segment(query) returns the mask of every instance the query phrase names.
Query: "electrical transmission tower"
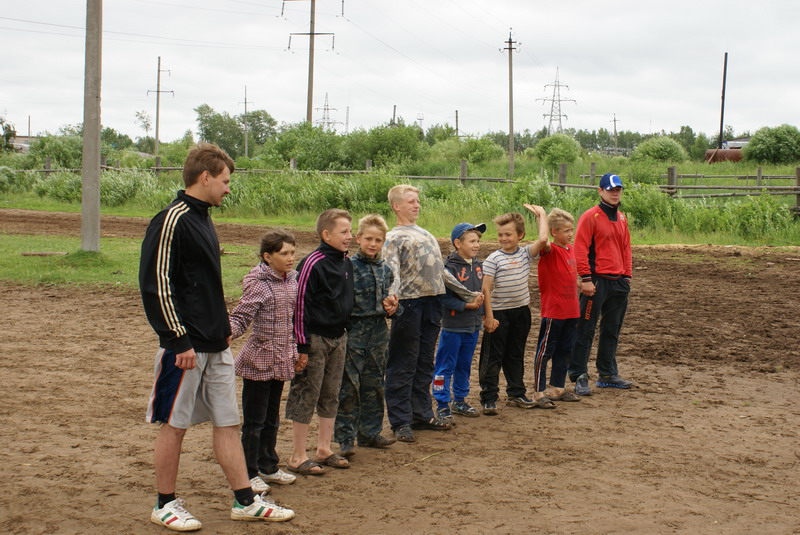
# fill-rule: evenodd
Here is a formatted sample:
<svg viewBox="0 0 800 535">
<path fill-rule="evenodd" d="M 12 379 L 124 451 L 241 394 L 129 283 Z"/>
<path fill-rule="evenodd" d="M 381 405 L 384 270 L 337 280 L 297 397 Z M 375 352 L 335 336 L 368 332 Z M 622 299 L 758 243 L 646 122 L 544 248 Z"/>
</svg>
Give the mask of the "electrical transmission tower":
<svg viewBox="0 0 800 535">
<path fill-rule="evenodd" d="M 557 67 L 555 82 L 544 86 L 545 90 L 549 87 L 553 87 L 553 96 L 550 98 L 540 98 L 535 100 L 545 102 L 551 102 L 551 110 L 549 114 L 543 114 L 543 118 L 549 117 L 548 129 L 547 130 L 548 135 L 555 133 L 561 133 L 563 129 L 561 117 L 567 118 L 567 115 L 561 112 L 561 102 L 577 102 L 573 99 L 566 99 L 561 97 L 561 87 L 569 89 L 567 85 L 559 83 L 559 71 Z"/>
<path fill-rule="evenodd" d="M 328 130 L 332 130 L 334 125 L 342 123 L 338 121 L 333 121 L 330 116 L 330 111 L 339 111 L 335 108 L 329 107 L 328 99 L 328 95 L 326 91 L 325 97 L 324 104 L 323 108 L 315 108 L 316 111 L 323 111 L 322 118 L 316 121 L 323 129 Z"/>
</svg>

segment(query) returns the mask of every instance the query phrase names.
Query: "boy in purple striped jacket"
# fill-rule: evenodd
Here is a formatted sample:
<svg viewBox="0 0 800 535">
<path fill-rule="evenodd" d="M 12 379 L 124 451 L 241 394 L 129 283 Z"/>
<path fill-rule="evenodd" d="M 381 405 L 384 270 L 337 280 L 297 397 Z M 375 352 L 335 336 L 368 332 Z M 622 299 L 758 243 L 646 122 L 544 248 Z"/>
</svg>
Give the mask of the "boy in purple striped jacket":
<svg viewBox="0 0 800 535">
<path fill-rule="evenodd" d="M 345 210 L 331 209 L 321 213 L 317 220 L 317 232 L 323 243 L 298 264 L 298 293 L 294 321 L 294 329 L 299 357 L 297 366 L 298 374 L 292 381 L 286 404 L 286 418 L 293 421 L 293 452 L 287 464 L 289 470 L 304 475 L 320 475 L 324 473 L 323 465 L 338 468 L 349 468 L 349 461 L 331 450 L 331 445 L 343 371 L 347 341 L 346 329 L 354 304 L 354 286 L 353 267 L 347 253 L 351 239 L 351 215 Z M 306 452 L 309 425 L 315 409 L 319 417 L 319 431 L 315 459 L 309 458 Z"/>
</svg>

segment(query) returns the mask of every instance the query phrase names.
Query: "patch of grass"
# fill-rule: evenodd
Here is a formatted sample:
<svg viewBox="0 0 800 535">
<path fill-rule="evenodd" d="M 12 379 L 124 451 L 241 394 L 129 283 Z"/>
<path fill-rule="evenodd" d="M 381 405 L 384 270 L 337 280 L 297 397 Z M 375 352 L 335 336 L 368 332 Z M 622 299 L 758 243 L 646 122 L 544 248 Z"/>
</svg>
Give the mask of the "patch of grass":
<svg viewBox="0 0 800 535">
<path fill-rule="evenodd" d="M 141 240 L 125 238 L 101 238 L 101 253 L 88 252 L 79 250 L 80 242 L 78 238 L 54 236 L 0 235 L 0 280 L 37 285 L 75 285 L 114 286 L 134 290 L 138 290 L 138 274 Z M 241 296 L 241 280 L 257 261 L 252 247 L 235 246 L 222 244 L 226 252 L 235 254 L 222 255 L 223 284 L 226 297 L 233 299 Z M 63 256 L 23 256 L 22 252 L 68 252 Z"/>
</svg>

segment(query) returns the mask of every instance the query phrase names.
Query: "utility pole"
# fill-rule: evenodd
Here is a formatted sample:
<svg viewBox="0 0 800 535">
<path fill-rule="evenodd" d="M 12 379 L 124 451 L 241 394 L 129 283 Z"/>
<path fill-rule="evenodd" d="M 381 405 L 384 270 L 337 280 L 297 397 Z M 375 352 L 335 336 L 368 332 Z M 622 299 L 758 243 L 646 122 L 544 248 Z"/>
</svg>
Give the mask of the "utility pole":
<svg viewBox="0 0 800 535">
<path fill-rule="evenodd" d="M 346 109 L 345 131 L 345 134 L 349 133 L 349 106 L 347 106 Z"/>
<path fill-rule="evenodd" d="M 291 47 L 291 36 L 296 35 L 309 35 L 309 55 L 308 76 L 307 105 L 306 122 L 312 123 L 313 99 L 314 56 L 315 50 L 315 37 L 318 35 L 329 35 L 333 36 L 334 34 L 329 32 L 321 33 L 315 32 L 315 14 L 316 0 L 310 0 L 310 28 L 309 32 L 298 32 L 290 33 L 289 48 Z M 284 2 L 289 1 L 305 1 L 303 0 L 283 0 Z M 342 11 L 345 9 L 342 5 Z"/>
<path fill-rule="evenodd" d="M 508 177 L 511 178 L 514 172 L 514 162 L 515 150 L 514 137 L 513 114 L 513 65 L 512 61 L 513 53 L 516 49 L 513 45 L 518 43 L 512 39 L 511 30 L 506 44 L 507 46 L 500 51 L 506 50 L 508 54 L 509 84 L 509 131 L 508 148 L 509 158 Z"/>
<path fill-rule="evenodd" d="M 723 144 L 724 124 L 724 111 L 725 107 L 726 85 L 727 72 L 728 54 L 726 51 L 724 54 L 723 81 L 722 87 L 721 102 L 720 132 L 719 134 L 718 149 L 722 149 Z"/>
<path fill-rule="evenodd" d="M 460 136 L 459 131 L 459 121 L 458 110 L 455 110 L 455 127 L 457 140 Z"/>
<path fill-rule="evenodd" d="M 249 135 L 248 126 L 248 116 L 247 105 L 253 101 L 247 101 L 247 88 L 248 87 L 244 86 L 244 114 L 243 118 L 244 132 L 244 153 L 245 157 L 248 157 L 248 139 Z"/>
<path fill-rule="evenodd" d="M 614 126 L 613 129 L 614 142 L 615 154 L 615 156 L 618 150 L 618 142 L 617 125 L 618 119 L 617 121 L 616 116 L 614 113 L 612 122 Z"/>
<path fill-rule="evenodd" d="M 162 92 L 167 93 L 172 93 L 174 96 L 174 91 L 161 91 L 160 87 L 161 72 L 169 72 L 171 71 L 161 69 L 161 57 L 158 55 L 157 78 L 157 87 L 156 91 L 148 90 L 148 94 L 152 92 L 156 92 L 156 113 L 155 136 L 155 156 L 159 156 L 159 136 L 160 114 L 160 95 Z"/>
<path fill-rule="evenodd" d="M 392 118 L 390 126 L 395 126 L 396 122 L 396 112 L 397 104 L 393 105 L 393 111 Z"/>
<path fill-rule="evenodd" d="M 561 113 L 561 102 L 577 102 L 573 99 L 562 99 L 560 92 L 562 86 L 569 89 L 567 85 L 559 83 L 559 69 L 557 68 L 555 83 L 545 85 L 545 90 L 549 87 L 553 87 L 553 94 L 552 98 L 540 98 L 535 100 L 545 102 L 551 102 L 551 110 L 549 114 L 543 114 L 543 118 L 549 117 L 548 130 L 548 136 L 554 133 L 560 133 L 563 131 L 561 117 L 567 118 L 567 115 Z"/>
<path fill-rule="evenodd" d="M 102 0 L 87 0 L 86 22 L 83 130 L 82 176 L 81 250 L 95 252 L 100 251 L 100 145 L 101 123 L 102 35 Z"/>
</svg>

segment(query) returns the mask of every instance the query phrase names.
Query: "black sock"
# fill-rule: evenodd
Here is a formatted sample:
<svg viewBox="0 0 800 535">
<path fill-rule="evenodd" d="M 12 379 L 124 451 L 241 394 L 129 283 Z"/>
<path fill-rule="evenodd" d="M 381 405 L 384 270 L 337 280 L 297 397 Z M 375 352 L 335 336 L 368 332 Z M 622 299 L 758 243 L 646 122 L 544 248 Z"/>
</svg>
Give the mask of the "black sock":
<svg viewBox="0 0 800 535">
<path fill-rule="evenodd" d="M 158 493 L 158 508 L 160 509 L 164 507 L 164 505 L 176 499 L 175 492 L 168 494 L 164 494 Z"/>
<path fill-rule="evenodd" d="M 238 503 L 243 506 L 248 506 L 254 503 L 254 499 L 255 495 L 251 487 L 248 487 L 234 491 L 235 498 Z"/>
</svg>

